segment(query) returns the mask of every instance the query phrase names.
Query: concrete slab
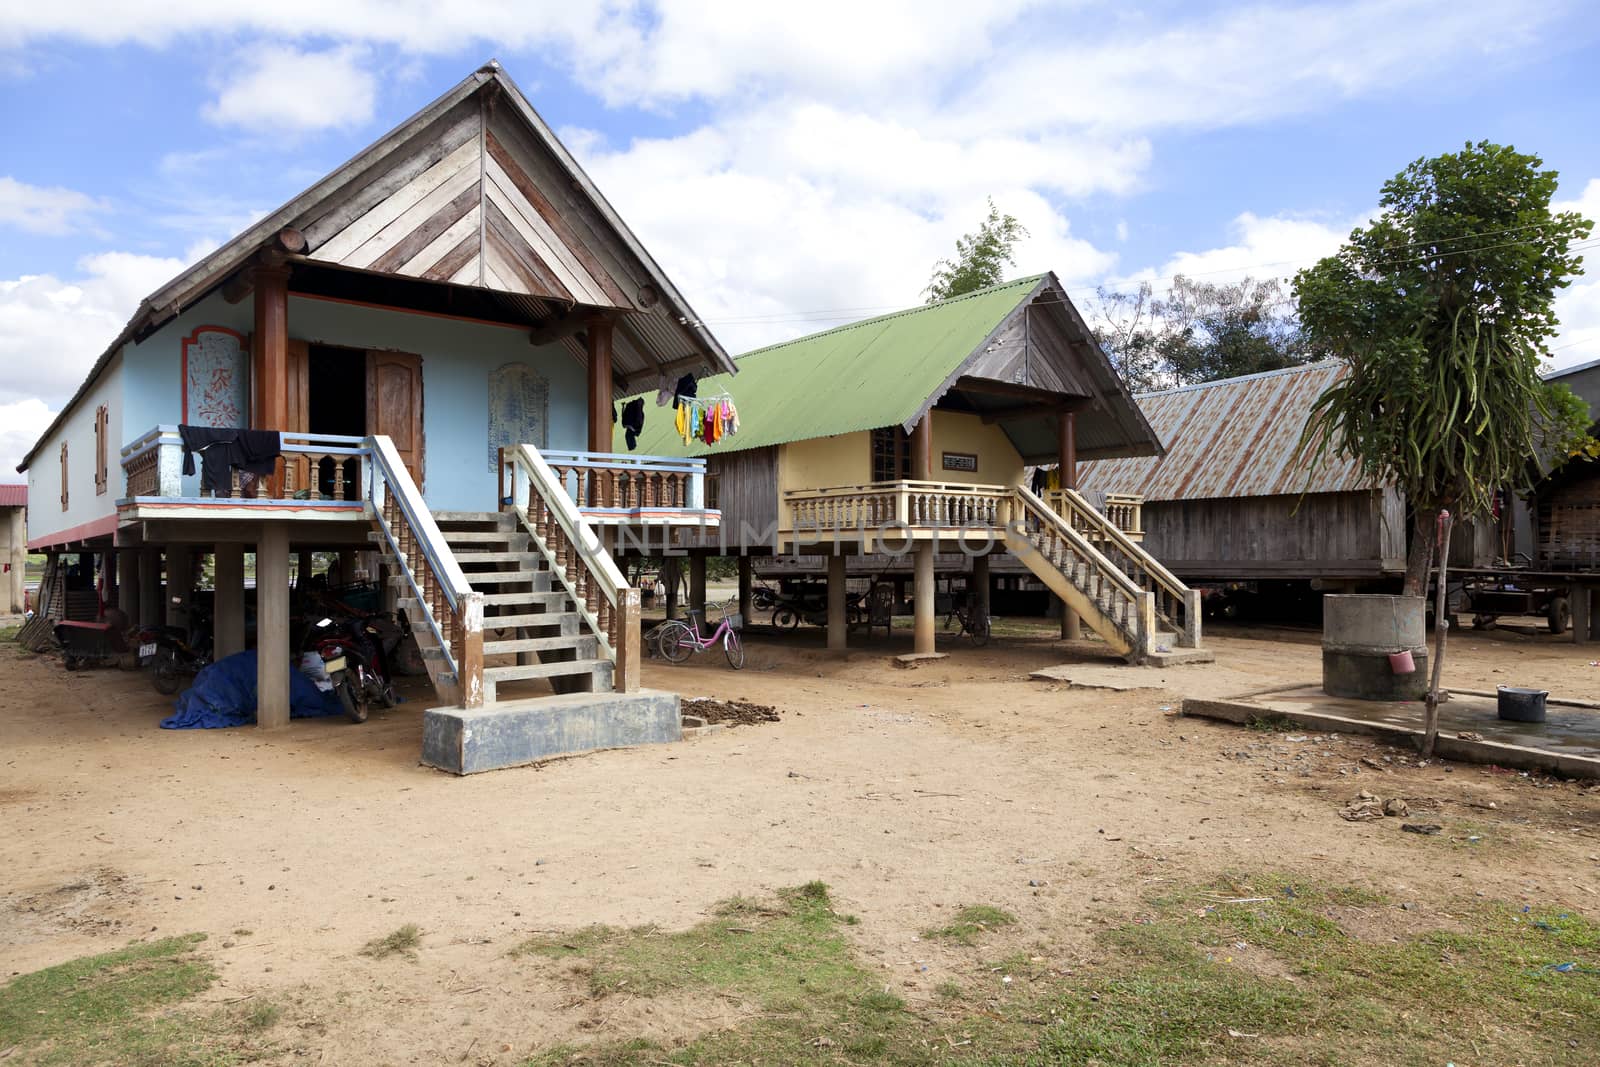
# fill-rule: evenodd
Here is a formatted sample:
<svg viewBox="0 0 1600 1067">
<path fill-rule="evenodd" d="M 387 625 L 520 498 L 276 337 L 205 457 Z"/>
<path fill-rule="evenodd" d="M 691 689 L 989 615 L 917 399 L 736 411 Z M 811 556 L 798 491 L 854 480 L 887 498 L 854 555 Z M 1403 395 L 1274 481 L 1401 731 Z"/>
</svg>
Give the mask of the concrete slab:
<svg viewBox="0 0 1600 1067">
<path fill-rule="evenodd" d="M 1539 724 L 1500 721 L 1493 694 L 1456 693 L 1440 707 L 1440 729 L 1435 749 L 1441 757 L 1600 780 L 1600 711 L 1582 702 L 1547 701 L 1547 722 Z M 1410 739 L 1421 738 L 1423 707 L 1419 701 L 1367 701 L 1328 696 L 1317 686 L 1308 686 L 1228 699 L 1185 699 L 1182 713 L 1240 723 L 1271 715 L 1287 716 L 1310 730 L 1330 730 Z"/>
<path fill-rule="evenodd" d="M 1161 689 L 1191 697 L 1228 697 L 1257 692 L 1258 678 L 1246 672 L 1227 668 L 1214 668 L 1204 671 L 1195 671 L 1184 668 L 1169 669 L 1161 667 L 1098 663 L 1075 663 L 1043 668 L 1030 673 L 1032 679 L 1083 688 L 1102 689 L 1119 692 L 1146 689 Z"/>
<path fill-rule="evenodd" d="M 914 668 L 922 662 L 948 658 L 948 653 L 933 652 L 929 653 L 911 653 L 898 655 L 894 657 L 897 666 L 904 668 Z"/>
<path fill-rule="evenodd" d="M 642 690 L 632 693 L 578 693 L 507 702 L 479 709 L 435 708 L 424 712 L 422 761 L 426 764 L 460 775 L 523 765 L 556 756 L 595 750 L 681 740 L 680 701 L 676 693 Z"/>
</svg>

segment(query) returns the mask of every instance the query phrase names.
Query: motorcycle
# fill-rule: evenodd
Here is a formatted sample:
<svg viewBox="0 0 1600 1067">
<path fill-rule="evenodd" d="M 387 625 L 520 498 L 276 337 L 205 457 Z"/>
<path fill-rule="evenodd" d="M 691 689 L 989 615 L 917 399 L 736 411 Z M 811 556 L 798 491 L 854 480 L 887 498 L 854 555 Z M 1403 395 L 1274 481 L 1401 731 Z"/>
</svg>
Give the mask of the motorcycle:
<svg viewBox="0 0 1600 1067">
<path fill-rule="evenodd" d="M 372 706 L 393 707 L 399 703 L 389 679 L 388 656 L 410 633 L 403 612 L 395 616 L 379 615 L 355 616 L 337 621 L 327 615 L 309 624 L 301 652 L 312 651 L 319 657 L 326 680 L 350 720 L 359 723 L 366 721 Z"/>
<path fill-rule="evenodd" d="M 154 686 L 161 694 L 170 695 L 180 690 L 184 677 L 192 677 L 212 662 L 213 636 L 210 618 L 197 607 L 191 607 L 193 622 L 190 628 L 167 625 L 143 627 L 138 631 L 140 667 L 151 667 Z"/>
</svg>

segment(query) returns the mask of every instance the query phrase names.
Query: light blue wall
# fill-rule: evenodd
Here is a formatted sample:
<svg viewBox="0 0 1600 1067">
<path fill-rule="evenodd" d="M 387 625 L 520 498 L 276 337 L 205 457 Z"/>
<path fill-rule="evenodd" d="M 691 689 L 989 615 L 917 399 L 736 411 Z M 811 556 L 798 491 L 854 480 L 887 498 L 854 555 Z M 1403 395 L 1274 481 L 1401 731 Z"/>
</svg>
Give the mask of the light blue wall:
<svg viewBox="0 0 1600 1067">
<path fill-rule="evenodd" d="M 531 348 L 525 328 L 507 328 L 292 296 L 289 308 L 289 335 L 312 342 L 401 351 L 421 354 L 423 371 L 425 455 L 424 497 L 434 510 L 493 510 L 495 477 L 487 463 L 489 374 L 507 362 L 525 362 L 550 381 L 548 448 L 580 450 L 587 446 L 587 386 L 584 368 L 561 347 Z"/>
<path fill-rule="evenodd" d="M 550 381 L 549 448 L 579 450 L 587 447 L 586 382 L 583 367 L 560 346 L 530 347 L 525 328 L 502 327 L 291 296 L 288 315 L 290 336 L 307 342 L 416 353 L 422 357 L 425 449 L 424 497 L 436 510 L 493 510 L 495 481 L 487 460 L 489 374 L 504 363 L 525 362 Z M 130 439 L 159 424 L 181 422 L 181 341 L 198 325 L 222 325 L 248 334 L 252 327 L 251 303 L 230 304 L 213 294 L 138 344 L 125 347 L 123 436 Z M 185 486 L 186 492 L 198 492 L 198 484 Z"/>
</svg>

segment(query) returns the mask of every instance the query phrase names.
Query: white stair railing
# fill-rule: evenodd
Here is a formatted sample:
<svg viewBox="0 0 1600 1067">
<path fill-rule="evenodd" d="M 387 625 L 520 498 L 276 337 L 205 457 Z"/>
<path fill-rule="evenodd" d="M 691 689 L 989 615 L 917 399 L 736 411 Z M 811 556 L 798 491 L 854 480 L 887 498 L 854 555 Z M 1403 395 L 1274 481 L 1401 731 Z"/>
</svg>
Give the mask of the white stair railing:
<svg viewBox="0 0 1600 1067">
<path fill-rule="evenodd" d="M 481 707 L 484 701 L 483 664 L 484 594 L 474 591 L 389 437 L 381 435 L 367 438 L 371 454 L 366 492 L 372 520 L 423 610 L 420 622 L 432 635 L 457 686 L 462 708 Z"/>
<path fill-rule="evenodd" d="M 540 549 L 553 564 L 552 571 L 569 592 L 581 617 L 594 634 L 603 656 L 614 661 L 613 684 L 617 691 L 632 692 L 638 688 L 640 646 L 638 590 L 631 588 L 592 525 L 584 518 L 563 483 L 536 448 L 526 443 L 506 452 L 510 470 L 511 506 Z"/>
</svg>

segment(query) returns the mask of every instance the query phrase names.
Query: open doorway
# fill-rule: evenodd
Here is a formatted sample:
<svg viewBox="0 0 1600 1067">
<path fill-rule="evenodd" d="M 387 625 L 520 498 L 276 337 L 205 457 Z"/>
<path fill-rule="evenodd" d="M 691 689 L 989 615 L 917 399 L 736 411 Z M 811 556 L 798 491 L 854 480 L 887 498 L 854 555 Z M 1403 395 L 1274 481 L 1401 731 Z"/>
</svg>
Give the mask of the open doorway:
<svg viewBox="0 0 1600 1067">
<path fill-rule="evenodd" d="M 306 400 L 306 433 L 362 437 L 367 434 L 368 383 L 368 358 L 365 350 L 327 345 L 309 345 L 307 357 Z M 315 476 L 319 491 L 326 497 L 334 495 L 334 481 L 339 475 L 332 460 L 324 460 Z M 348 464 L 342 473 L 344 488 L 343 499 L 358 499 L 356 464 Z"/>
</svg>

